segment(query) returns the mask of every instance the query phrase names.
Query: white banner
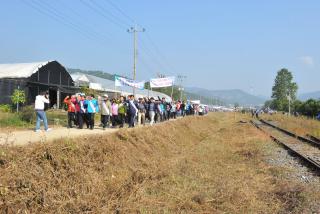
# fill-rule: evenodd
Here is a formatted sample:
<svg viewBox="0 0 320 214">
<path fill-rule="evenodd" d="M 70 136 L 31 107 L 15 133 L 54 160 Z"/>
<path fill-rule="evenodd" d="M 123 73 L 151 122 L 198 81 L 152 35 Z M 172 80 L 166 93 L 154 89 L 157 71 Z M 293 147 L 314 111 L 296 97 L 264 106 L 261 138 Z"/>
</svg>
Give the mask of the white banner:
<svg viewBox="0 0 320 214">
<path fill-rule="evenodd" d="M 103 90 L 102 86 L 100 85 L 102 84 L 96 83 L 89 83 L 89 87 L 90 89 L 99 90 Z"/>
<path fill-rule="evenodd" d="M 128 86 L 137 88 L 142 90 L 143 88 L 144 90 L 145 81 L 137 82 L 136 82 L 132 80 L 117 76 L 115 76 L 115 86 Z"/>
<path fill-rule="evenodd" d="M 175 79 L 175 77 L 166 77 L 164 78 L 150 79 L 150 86 L 151 88 L 155 88 L 166 87 L 173 86 Z"/>
</svg>

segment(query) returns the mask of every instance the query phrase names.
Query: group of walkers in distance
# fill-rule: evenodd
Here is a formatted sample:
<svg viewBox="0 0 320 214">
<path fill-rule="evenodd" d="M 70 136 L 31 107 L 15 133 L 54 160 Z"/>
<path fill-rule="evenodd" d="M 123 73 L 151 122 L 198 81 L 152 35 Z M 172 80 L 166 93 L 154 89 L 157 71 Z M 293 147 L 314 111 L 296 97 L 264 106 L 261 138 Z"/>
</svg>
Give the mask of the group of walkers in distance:
<svg viewBox="0 0 320 214">
<path fill-rule="evenodd" d="M 77 94 L 64 97 L 65 110 L 67 110 L 68 128 L 76 127 L 82 129 L 85 127 L 92 130 L 95 125 L 95 115 L 100 113 L 100 125 L 103 129 L 116 127 L 123 128 L 127 123 L 129 128 L 142 125 L 150 124 L 150 125 L 179 117 L 183 117 L 187 115 L 201 115 L 205 114 L 207 110 L 198 105 L 183 101 L 167 101 L 166 98 L 154 97 L 149 98 L 143 97 L 136 99 L 134 95 L 114 97 L 110 99 L 108 95 L 98 96 L 96 99 L 94 95 L 86 95 L 82 92 Z M 47 121 L 44 109 L 44 104 L 49 103 L 48 94 L 42 93 L 36 97 L 36 105 L 35 109 L 37 114 L 37 120 L 36 131 L 40 130 L 40 121 L 43 120 L 45 128 L 48 131 Z M 41 106 L 37 106 L 37 102 L 41 103 Z"/>
</svg>

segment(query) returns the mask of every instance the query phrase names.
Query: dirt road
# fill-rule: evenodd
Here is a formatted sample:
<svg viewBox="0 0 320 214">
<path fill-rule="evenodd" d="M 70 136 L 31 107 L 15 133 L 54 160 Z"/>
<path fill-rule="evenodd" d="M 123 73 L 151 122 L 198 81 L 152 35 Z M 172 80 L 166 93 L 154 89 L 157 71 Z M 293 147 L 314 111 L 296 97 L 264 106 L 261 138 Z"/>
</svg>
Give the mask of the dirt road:
<svg viewBox="0 0 320 214">
<path fill-rule="evenodd" d="M 43 142 L 41 143 L 47 142 L 58 139 L 65 139 L 82 136 L 85 135 L 94 135 L 107 133 L 111 133 L 116 131 L 119 129 L 113 129 L 109 128 L 105 130 L 104 130 L 100 127 L 96 127 L 96 128 L 92 130 L 88 129 L 82 129 L 82 130 L 74 128 L 70 129 L 68 129 L 64 127 L 57 127 L 48 132 L 43 131 L 43 130 L 39 132 L 34 132 L 33 130 L 17 131 L 1 130 L 0 135 L 0 145 L 8 144 L 9 145 L 25 145 L 30 143 Z"/>
</svg>

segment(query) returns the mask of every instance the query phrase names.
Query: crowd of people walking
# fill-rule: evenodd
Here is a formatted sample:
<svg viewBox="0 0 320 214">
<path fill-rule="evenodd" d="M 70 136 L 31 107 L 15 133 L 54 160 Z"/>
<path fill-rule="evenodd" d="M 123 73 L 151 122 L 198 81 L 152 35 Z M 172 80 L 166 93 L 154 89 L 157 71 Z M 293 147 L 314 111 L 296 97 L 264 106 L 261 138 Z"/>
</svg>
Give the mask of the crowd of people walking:
<svg viewBox="0 0 320 214">
<path fill-rule="evenodd" d="M 147 97 L 135 99 L 135 95 L 122 96 L 111 98 L 106 94 L 96 97 L 93 95 L 86 95 L 82 93 L 78 93 L 78 94 L 65 97 L 63 102 L 64 102 L 67 113 L 68 128 L 75 128 L 84 129 L 82 128 L 94 129 L 95 124 L 96 115 L 100 114 L 100 125 L 103 129 L 116 127 L 123 128 L 127 124 L 129 128 L 148 124 L 153 125 L 153 124 L 188 115 L 202 114 L 203 110 L 199 106 L 183 101 L 167 101 L 166 98 L 155 97 L 145 98 Z M 37 95 L 36 102 L 37 104 L 37 99 L 42 103 L 41 108 L 36 108 L 37 116 L 37 124 L 36 131 L 40 129 L 40 121 L 44 122 L 46 130 L 49 130 L 45 116 L 45 112 L 42 108 L 49 100 L 46 94 Z"/>
</svg>

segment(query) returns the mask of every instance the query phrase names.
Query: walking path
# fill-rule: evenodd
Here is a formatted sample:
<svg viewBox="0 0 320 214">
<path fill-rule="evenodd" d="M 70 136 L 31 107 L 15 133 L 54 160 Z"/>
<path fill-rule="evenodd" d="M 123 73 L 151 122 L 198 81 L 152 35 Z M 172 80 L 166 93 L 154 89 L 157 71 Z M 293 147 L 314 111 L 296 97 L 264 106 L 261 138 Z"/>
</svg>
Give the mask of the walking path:
<svg viewBox="0 0 320 214">
<path fill-rule="evenodd" d="M 114 129 L 108 128 L 104 131 L 101 127 L 97 127 L 93 130 L 87 129 L 80 129 L 74 128 L 68 129 L 65 127 L 57 127 L 48 132 L 43 131 L 43 130 L 39 132 L 35 132 L 31 129 L 22 131 L 7 131 L 9 130 L 3 131 L 1 129 L 0 136 L 0 145 L 16 145 L 14 146 L 21 145 L 25 145 L 30 143 L 43 142 L 48 142 L 54 140 L 61 139 L 65 139 L 77 137 L 85 135 L 94 135 L 108 133 L 113 133 L 119 129 Z"/>
<path fill-rule="evenodd" d="M 45 142 L 49 142 L 55 140 L 64 139 L 62 140 L 83 136 L 104 134 L 109 133 L 113 133 L 119 130 L 119 128 L 107 128 L 104 130 L 96 124 L 94 130 L 86 129 L 87 128 L 82 129 L 74 128 L 68 129 L 65 127 L 54 127 L 51 131 L 47 132 L 43 130 L 39 132 L 35 132 L 34 129 L 30 129 L 21 131 L 13 130 L 0 130 L 0 145 L 4 145 L 19 146 L 26 145 L 32 143 L 40 142 L 44 143 Z M 155 123 L 154 125 L 158 125 L 160 124 L 174 121 L 178 119 L 182 119 L 182 117 L 178 117 L 177 119 L 173 119 L 159 123 Z M 146 126 L 150 126 L 149 123 L 146 123 Z M 145 127 L 143 126 L 136 126 L 139 127 Z"/>
</svg>

